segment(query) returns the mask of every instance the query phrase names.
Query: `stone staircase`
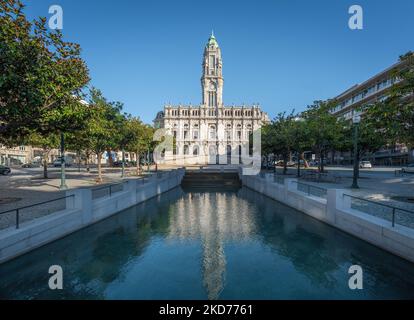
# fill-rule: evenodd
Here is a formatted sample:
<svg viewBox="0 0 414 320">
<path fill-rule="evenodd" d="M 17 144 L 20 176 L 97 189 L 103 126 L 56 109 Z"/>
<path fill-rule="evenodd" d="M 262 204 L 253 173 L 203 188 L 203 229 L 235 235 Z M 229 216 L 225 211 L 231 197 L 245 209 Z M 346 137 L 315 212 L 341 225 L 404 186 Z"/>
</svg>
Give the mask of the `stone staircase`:
<svg viewBox="0 0 414 320">
<path fill-rule="evenodd" d="M 187 170 L 182 181 L 181 186 L 184 188 L 241 188 L 241 182 L 239 176 L 237 172 L 213 172 L 193 171 Z"/>
</svg>

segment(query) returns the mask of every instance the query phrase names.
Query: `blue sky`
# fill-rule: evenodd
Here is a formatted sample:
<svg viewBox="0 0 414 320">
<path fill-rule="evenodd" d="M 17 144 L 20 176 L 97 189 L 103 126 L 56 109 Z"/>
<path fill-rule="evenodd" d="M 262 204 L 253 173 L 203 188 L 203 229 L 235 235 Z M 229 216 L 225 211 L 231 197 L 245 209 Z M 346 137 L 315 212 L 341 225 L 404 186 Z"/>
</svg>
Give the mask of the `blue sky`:
<svg viewBox="0 0 414 320">
<path fill-rule="evenodd" d="M 26 12 L 30 17 L 49 16 L 48 9 L 51 4 L 60 4 L 64 11 L 64 34 L 66 40 L 79 43 L 83 49 L 83 56 L 89 66 L 93 85 L 101 89 L 109 99 L 123 102 L 125 111 L 138 116 L 149 124 L 166 102 L 199 104 L 201 100 L 200 78 L 203 48 L 213 28 L 223 54 L 224 93 L 223 98 L 226 105 L 259 102 L 264 110 L 273 118 L 279 111 L 295 109 L 300 112 L 315 100 L 332 98 L 357 82 L 361 82 L 397 61 L 399 55 L 414 49 L 413 37 L 414 23 L 414 0 L 351 0 L 283 0 L 261 1 L 226 0 L 222 1 L 176 0 L 135 1 L 129 0 L 26 0 Z M 360 4 L 364 10 L 364 29 L 351 31 L 348 27 L 348 8 L 354 4 Z"/>
</svg>

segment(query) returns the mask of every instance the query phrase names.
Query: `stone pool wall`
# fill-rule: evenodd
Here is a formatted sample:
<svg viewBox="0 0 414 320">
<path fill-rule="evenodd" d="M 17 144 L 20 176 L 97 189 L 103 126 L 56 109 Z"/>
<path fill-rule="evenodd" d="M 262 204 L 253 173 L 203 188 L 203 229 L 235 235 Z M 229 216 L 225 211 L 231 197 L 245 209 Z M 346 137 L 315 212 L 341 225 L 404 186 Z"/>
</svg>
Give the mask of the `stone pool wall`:
<svg viewBox="0 0 414 320">
<path fill-rule="evenodd" d="M 242 181 L 243 185 L 300 211 L 317 219 L 333 226 L 392 253 L 408 260 L 414 263 L 414 229 L 401 225 L 397 224 L 393 228 L 391 222 L 352 208 L 350 198 L 344 196 L 345 189 L 328 189 L 325 196 L 315 196 L 298 189 L 297 179 L 284 179 L 284 181 L 274 181 L 272 174 L 264 175 L 242 175 L 240 172 L 240 178 Z"/>
<path fill-rule="evenodd" d="M 0 231 L 0 263 L 4 262 L 30 251 L 36 248 L 63 237 L 80 229 L 90 225 L 128 208 L 174 188 L 180 185 L 185 172 L 185 169 L 178 169 L 167 172 L 160 172 L 144 179 L 135 179 L 127 180 L 122 183 L 122 188 L 117 192 L 93 200 L 92 189 L 74 189 L 67 192 L 67 196 L 74 195 L 67 199 L 66 209 L 49 215 L 26 222 L 21 224 L 19 230 L 12 227 Z"/>
</svg>

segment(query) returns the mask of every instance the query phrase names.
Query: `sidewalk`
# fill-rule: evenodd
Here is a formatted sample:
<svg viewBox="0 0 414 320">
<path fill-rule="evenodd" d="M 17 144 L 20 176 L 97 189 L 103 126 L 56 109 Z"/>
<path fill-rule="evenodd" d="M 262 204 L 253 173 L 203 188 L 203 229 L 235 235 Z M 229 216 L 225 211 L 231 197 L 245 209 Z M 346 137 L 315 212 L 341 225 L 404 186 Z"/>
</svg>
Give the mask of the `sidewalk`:
<svg viewBox="0 0 414 320">
<path fill-rule="evenodd" d="M 0 213 L 2 212 L 64 197 L 66 193 L 60 189 L 60 172 L 52 169 L 48 174 L 49 179 L 43 179 L 43 171 L 27 171 L 15 169 L 14 174 L 10 176 L 0 176 Z M 98 185 L 96 181 L 98 177 L 97 170 L 93 168 L 88 174 L 84 168 L 80 173 L 75 168 L 71 168 L 66 171 L 66 182 L 68 189 L 81 188 L 91 188 L 117 183 L 122 181 L 120 168 L 105 168 L 103 171 L 103 182 Z M 66 199 L 60 200 L 21 210 L 20 213 L 20 222 L 49 214 L 66 208 Z M 16 221 L 16 211 L 0 215 L 0 230 L 7 227 L 15 225 Z M 137 177 L 135 168 L 127 168 L 125 171 L 125 179 Z M 148 174 L 145 170 L 142 174 Z"/>
</svg>

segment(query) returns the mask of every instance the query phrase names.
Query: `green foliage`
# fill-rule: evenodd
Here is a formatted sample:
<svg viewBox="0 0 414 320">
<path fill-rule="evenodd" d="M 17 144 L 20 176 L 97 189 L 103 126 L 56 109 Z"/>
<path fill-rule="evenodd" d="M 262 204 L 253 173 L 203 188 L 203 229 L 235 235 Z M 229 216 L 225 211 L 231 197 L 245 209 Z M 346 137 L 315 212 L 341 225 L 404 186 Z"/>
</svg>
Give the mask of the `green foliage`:
<svg viewBox="0 0 414 320">
<path fill-rule="evenodd" d="M 46 180 L 48 177 L 48 172 L 47 168 L 48 164 L 48 157 L 51 150 L 58 147 L 60 140 L 59 135 L 55 134 L 51 134 L 43 135 L 36 133 L 31 133 L 26 139 L 25 143 L 32 146 L 37 147 L 42 149 L 43 153 L 43 176 Z"/>
<path fill-rule="evenodd" d="M 346 122 L 329 113 L 336 101 L 332 100 L 330 101 L 315 101 L 313 105 L 308 106 L 308 109 L 302 114 L 302 118 L 306 121 L 308 129 L 307 132 L 312 151 L 317 154 L 320 160 L 320 170 L 323 171 L 323 161 L 328 151 L 340 149 L 345 134 Z"/>
<path fill-rule="evenodd" d="M 269 154 L 271 153 L 285 157 L 292 151 L 294 147 L 293 126 L 294 119 L 295 117 L 293 113 L 287 115 L 286 112 L 278 114 L 270 123 L 262 127 L 262 148 L 264 152 Z"/>
<path fill-rule="evenodd" d="M 92 88 L 90 94 L 90 106 L 92 115 L 89 119 L 86 127 L 84 135 L 88 140 L 87 144 L 96 155 L 101 154 L 108 148 L 113 149 L 117 148 L 120 134 L 118 130 L 119 128 L 120 107 L 119 103 L 109 102 L 104 98 L 101 91 L 95 88 Z"/>
<path fill-rule="evenodd" d="M 89 116 L 87 107 L 80 102 L 82 95 L 81 90 L 89 81 L 88 70 L 80 55 L 80 45 L 64 41 L 60 30 L 52 31 L 46 27 L 46 18 L 42 18 L 32 21 L 28 21 L 23 11 L 24 7 L 19 0 L 0 0 L 0 124 L 0 132 L 4 139 L 10 141 L 14 140 L 18 141 L 34 132 L 44 136 L 59 131 L 70 131 L 79 129 L 84 126 L 84 120 Z"/>
<path fill-rule="evenodd" d="M 362 117 L 361 121 L 358 125 L 358 157 L 359 159 L 368 154 L 373 153 L 377 151 L 382 147 L 386 145 L 387 141 L 386 137 L 376 128 L 373 125 L 366 117 Z M 354 138 L 353 132 L 354 128 L 350 121 L 344 131 L 343 139 L 336 150 L 343 151 L 348 151 L 353 150 Z"/>
<path fill-rule="evenodd" d="M 328 112 L 332 106 L 333 102 L 316 101 L 313 105 L 309 106 L 308 109 L 300 114 L 295 114 L 293 110 L 290 114 L 280 113 L 273 119 L 271 123 L 262 127 L 262 146 L 264 153 L 279 155 L 284 159 L 285 164 L 290 154 L 294 151 L 300 154 L 307 150 L 312 150 L 319 155 L 319 158 L 323 158 L 328 151 L 337 149 L 344 142 L 345 127 L 346 125 L 344 121 L 338 119 Z"/>
<path fill-rule="evenodd" d="M 396 79 L 401 80 L 394 84 L 390 91 L 389 96 L 384 100 L 378 102 L 367 109 L 365 116 L 372 127 L 376 128 L 376 132 L 381 132 L 382 136 L 386 137 L 388 144 L 403 143 L 412 148 L 414 145 L 414 54 L 409 52 L 399 58 L 402 63 L 402 67 L 394 71 L 394 75 Z"/>
</svg>

